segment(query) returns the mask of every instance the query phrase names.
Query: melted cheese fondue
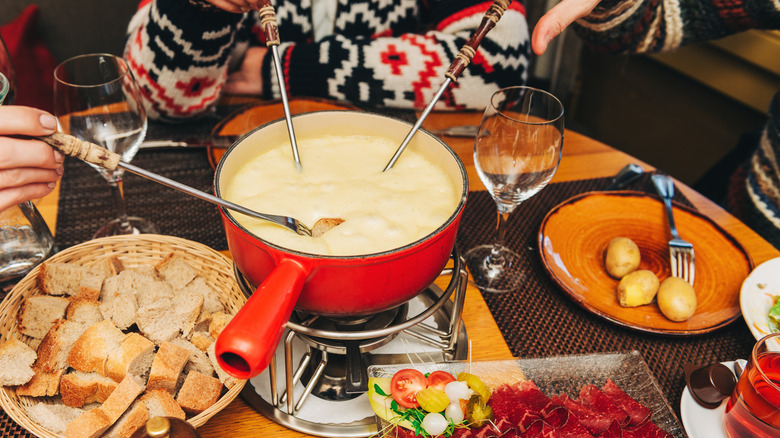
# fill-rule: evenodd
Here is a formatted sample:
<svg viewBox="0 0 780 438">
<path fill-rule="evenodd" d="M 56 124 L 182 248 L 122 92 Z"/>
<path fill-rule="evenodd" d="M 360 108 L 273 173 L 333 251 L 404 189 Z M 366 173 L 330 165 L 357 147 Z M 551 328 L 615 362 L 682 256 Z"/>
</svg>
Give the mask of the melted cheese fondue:
<svg viewBox="0 0 780 438">
<path fill-rule="evenodd" d="M 308 253 L 337 256 L 371 254 L 407 245 L 431 233 L 443 224 L 455 212 L 460 196 L 459 190 L 442 170 L 419 154 L 406 150 L 394 167 L 386 172 L 381 172 L 398 146 L 394 140 L 382 137 L 331 135 L 297 139 L 303 167 L 302 173 L 295 168 L 290 145 L 286 142 L 263 153 L 244 164 L 226 185 L 225 199 L 260 212 L 294 217 L 310 227 L 320 218 L 343 218 L 344 222 L 317 238 L 302 236 L 278 225 L 236 213 L 232 213 L 241 224 L 254 234 L 279 246 Z"/>
</svg>

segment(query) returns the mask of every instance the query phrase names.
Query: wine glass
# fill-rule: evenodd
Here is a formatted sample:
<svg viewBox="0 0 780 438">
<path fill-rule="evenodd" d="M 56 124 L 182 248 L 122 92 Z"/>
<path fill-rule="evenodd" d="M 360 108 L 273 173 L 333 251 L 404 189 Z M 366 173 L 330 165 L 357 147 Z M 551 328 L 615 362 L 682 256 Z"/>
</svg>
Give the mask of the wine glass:
<svg viewBox="0 0 780 438">
<path fill-rule="evenodd" d="M 147 120 L 138 86 L 124 59 L 110 54 L 87 54 L 70 58 L 56 67 L 54 73 L 55 80 L 54 91 L 55 114 L 61 131 L 102 146 L 120 155 L 123 162 L 130 162 L 137 152 L 147 131 Z M 157 226 L 144 218 L 127 216 L 123 185 L 124 170 L 120 168 L 112 171 L 93 165 L 106 179 L 113 195 L 117 218 L 109 222 L 98 230 L 92 238 L 116 235 L 147 233 L 158 233 Z"/>
<path fill-rule="evenodd" d="M 0 211 L 0 298 L 4 297 L 19 280 L 52 253 L 54 240 L 50 229 L 32 201 L 25 201 Z M 3 41 L 0 36 L 0 105 L 12 103 L 15 93 L 15 73 L 10 56 Z"/>
<path fill-rule="evenodd" d="M 496 91 L 492 96 L 483 116 L 475 142 L 474 161 L 478 175 L 497 205 L 498 219 L 496 238 L 492 244 L 478 246 L 468 251 L 464 256 L 476 286 L 483 291 L 501 293 L 518 290 L 524 275 L 518 265 L 523 260 L 519 254 L 505 246 L 506 222 L 518 205 L 536 194 L 551 180 L 557 169 L 561 158 L 564 128 L 563 105 L 554 95 L 542 90 L 525 86 L 515 86 Z"/>
</svg>

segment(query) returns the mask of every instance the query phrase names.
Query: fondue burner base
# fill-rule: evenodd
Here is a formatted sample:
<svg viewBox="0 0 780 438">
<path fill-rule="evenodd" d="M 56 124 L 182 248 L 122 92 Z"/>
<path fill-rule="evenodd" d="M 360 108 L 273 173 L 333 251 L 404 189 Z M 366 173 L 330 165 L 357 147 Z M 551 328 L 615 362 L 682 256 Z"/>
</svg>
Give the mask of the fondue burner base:
<svg viewBox="0 0 780 438">
<path fill-rule="evenodd" d="M 410 319 L 438 305 L 436 310 L 421 323 L 384 337 L 355 340 L 331 339 L 301 334 L 290 328 L 298 318 L 294 318 L 283 336 L 269 369 L 248 381 L 241 394 L 242 398 L 259 413 L 277 423 L 289 428 L 306 434 L 325 437 L 367 437 L 377 434 L 376 421 L 366 393 L 351 393 L 346 390 L 345 364 L 356 347 L 360 349 L 359 360 L 363 366 L 447 361 L 468 359 L 468 343 L 465 327 L 460 319 L 467 275 L 462 267 L 456 266 L 462 275 L 452 275 L 452 281 L 446 292 L 433 284 L 398 310 L 402 320 L 407 313 Z M 445 331 L 454 326 L 458 328 L 453 331 L 455 341 L 450 349 L 420 339 L 419 331 Z M 287 413 L 291 410 L 286 397 L 287 372 L 293 380 L 294 414 Z M 286 369 L 285 358 L 289 354 L 290 369 Z M 392 328 L 399 318 L 395 318 L 388 324 Z M 275 390 L 278 398 L 277 402 L 273 403 Z"/>
</svg>

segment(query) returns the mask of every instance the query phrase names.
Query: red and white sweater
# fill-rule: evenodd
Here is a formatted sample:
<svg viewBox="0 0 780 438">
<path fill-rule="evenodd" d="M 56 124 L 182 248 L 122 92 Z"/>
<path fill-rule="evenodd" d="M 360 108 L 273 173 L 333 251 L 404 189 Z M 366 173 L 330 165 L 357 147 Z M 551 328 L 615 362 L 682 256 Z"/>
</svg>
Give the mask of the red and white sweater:
<svg viewBox="0 0 780 438">
<path fill-rule="evenodd" d="M 473 0 L 337 0 L 333 33 L 315 42 L 312 21 L 312 0 L 274 1 L 280 39 L 279 53 L 289 96 L 320 97 L 374 107 L 421 109 L 428 104 L 445 79 L 444 74 L 460 49 L 471 37 L 492 2 Z M 219 96 L 230 70 L 239 66 L 243 54 L 250 45 L 265 45 L 257 11 L 237 14 L 202 7 L 194 0 L 143 0 L 129 27 L 125 55 L 147 101 L 148 114 L 153 119 L 176 120 L 188 119 L 206 112 Z M 456 83 L 451 84 L 437 104 L 437 109 L 483 109 L 493 91 L 506 86 L 523 84 L 528 79 L 529 35 L 523 4 L 515 0 L 495 27 L 486 35 L 472 61 Z M 281 98 L 270 55 L 266 56 L 262 68 L 263 98 Z"/>
</svg>

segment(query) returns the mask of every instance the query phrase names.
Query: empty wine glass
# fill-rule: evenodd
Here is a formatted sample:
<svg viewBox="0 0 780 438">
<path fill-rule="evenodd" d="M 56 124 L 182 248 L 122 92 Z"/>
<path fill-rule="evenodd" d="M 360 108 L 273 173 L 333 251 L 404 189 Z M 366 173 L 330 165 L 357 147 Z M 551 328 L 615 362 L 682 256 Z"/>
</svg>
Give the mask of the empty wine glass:
<svg viewBox="0 0 780 438">
<path fill-rule="evenodd" d="M 121 155 L 122 162 L 130 162 L 137 152 L 146 133 L 147 127 L 146 113 L 142 103 L 139 88 L 123 58 L 108 54 L 88 54 L 70 58 L 56 67 L 54 72 L 55 80 L 54 90 L 55 114 L 61 131 L 102 146 Z M 127 217 L 123 186 L 124 169 L 109 170 L 94 166 L 106 178 L 112 191 L 117 217 L 95 232 L 94 238 L 115 235 L 147 233 L 158 233 L 157 227 L 148 220 L 138 217 Z"/>
<path fill-rule="evenodd" d="M 19 280 L 52 253 L 54 238 L 48 226 L 32 201 L 26 201 L 0 211 L 0 298 L 4 297 Z M 0 36 L 0 105 L 12 103 L 15 92 L 15 83 L 11 78 L 15 78 L 15 72 L 8 52 Z"/>
<path fill-rule="evenodd" d="M 498 224 L 494 244 L 478 246 L 468 251 L 464 257 L 477 287 L 483 291 L 500 293 L 518 290 L 525 274 L 517 267 L 523 257 L 505 246 L 506 223 L 510 215 L 519 204 L 538 193 L 553 178 L 561 158 L 564 129 L 563 106 L 557 98 L 545 91 L 523 85 L 499 90 L 492 95 L 484 113 L 475 142 L 474 161 L 478 175 L 498 206 Z"/>
</svg>

